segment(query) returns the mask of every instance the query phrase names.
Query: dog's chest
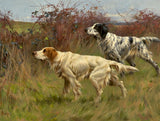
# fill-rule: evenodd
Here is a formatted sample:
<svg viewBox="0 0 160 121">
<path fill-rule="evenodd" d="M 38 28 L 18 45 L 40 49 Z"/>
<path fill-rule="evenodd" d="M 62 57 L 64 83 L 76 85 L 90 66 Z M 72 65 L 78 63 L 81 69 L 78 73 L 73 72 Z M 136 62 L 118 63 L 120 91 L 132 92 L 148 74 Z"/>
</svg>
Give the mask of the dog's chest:
<svg viewBox="0 0 160 121">
<path fill-rule="evenodd" d="M 62 73 L 62 69 L 60 65 L 60 63 L 56 63 L 52 65 L 51 68 L 52 69 L 53 69 L 56 74 L 60 77 L 61 77 Z"/>
</svg>

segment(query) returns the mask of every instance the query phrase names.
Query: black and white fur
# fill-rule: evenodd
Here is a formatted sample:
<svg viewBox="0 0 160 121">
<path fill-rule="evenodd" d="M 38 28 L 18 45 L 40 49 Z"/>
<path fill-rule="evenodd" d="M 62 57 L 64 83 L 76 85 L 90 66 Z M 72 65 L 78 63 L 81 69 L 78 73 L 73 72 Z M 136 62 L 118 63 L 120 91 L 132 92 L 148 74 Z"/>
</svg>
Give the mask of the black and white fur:
<svg viewBox="0 0 160 121">
<path fill-rule="evenodd" d="M 114 60 L 118 62 L 123 63 L 123 60 L 125 60 L 132 66 L 136 66 L 134 62 L 134 59 L 136 55 L 148 62 L 154 67 L 158 75 L 159 73 L 160 75 L 160 69 L 157 63 L 153 61 L 152 56 L 152 52 L 149 51 L 147 47 L 147 46 L 151 41 L 155 41 L 160 42 L 160 40 L 156 37 L 141 37 L 139 38 L 134 36 L 130 37 L 131 36 L 127 36 L 121 37 L 123 36 L 118 36 L 115 34 L 109 32 L 108 27 L 104 24 L 99 23 L 95 23 L 94 25 L 85 29 L 86 32 L 90 35 L 96 36 L 98 45 L 103 53 L 104 53 L 106 59 Z"/>
</svg>

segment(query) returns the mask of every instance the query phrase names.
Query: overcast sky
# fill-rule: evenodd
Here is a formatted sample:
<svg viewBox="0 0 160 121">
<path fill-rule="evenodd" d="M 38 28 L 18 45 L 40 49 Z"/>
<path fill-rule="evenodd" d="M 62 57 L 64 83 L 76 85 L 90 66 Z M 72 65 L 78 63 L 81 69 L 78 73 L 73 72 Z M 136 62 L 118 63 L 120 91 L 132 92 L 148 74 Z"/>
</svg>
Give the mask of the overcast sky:
<svg viewBox="0 0 160 121">
<path fill-rule="evenodd" d="M 123 15 L 128 16 L 130 16 L 126 13 L 130 13 L 132 10 L 132 9 L 136 10 L 140 10 L 148 8 L 149 9 L 160 15 L 160 0 L 71 0 L 74 1 L 73 3 L 76 1 L 80 1 L 81 3 L 80 7 L 81 6 L 82 7 L 85 5 L 83 4 L 88 4 L 90 6 L 95 5 L 100 6 L 100 7 L 102 10 L 107 12 L 108 14 L 113 20 L 122 21 L 122 19 L 117 13 L 117 11 Z M 60 1 L 58 0 L 0 0 L 0 10 L 2 11 L 6 11 L 10 10 L 13 14 L 13 16 L 14 20 L 27 21 L 32 21 L 31 17 L 31 13 L 36 10 L 39 10 L 40 6 L 44 5 L 49 3 L 56 4 Z M 71 1 L 70 0 L 62 0 L 65 1 L 67 4 L 67 1 Z"/>
</svg>

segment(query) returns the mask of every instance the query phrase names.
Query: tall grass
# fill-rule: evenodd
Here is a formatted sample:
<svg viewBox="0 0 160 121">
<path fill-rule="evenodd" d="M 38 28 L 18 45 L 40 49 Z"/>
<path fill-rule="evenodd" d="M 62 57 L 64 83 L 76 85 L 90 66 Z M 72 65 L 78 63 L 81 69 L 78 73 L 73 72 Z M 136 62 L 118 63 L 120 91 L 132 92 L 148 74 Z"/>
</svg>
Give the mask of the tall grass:
<svg viewBox="0 0 160 121">
<path fill-rule="evenodd" d="M 89 80 L 84 80 L 82 83 L 82 95 L 79 101 L 72 102 L 73 96 L 72 92 L 65 98 L 62 96 L 63 80 L 58 78 L 49 68 L 47 63 L 38 61 L 33 58 L 31 54 L 32 51 L 40 49 L 46 46 L 53 46 L 57 49 L 62 51 L 69 50 L 83 54 L 98 55 L 103 56 L 99 51 L 93 37 L 89 37 L 84 31 L 84 28 L 96 22 L 109 23 L 111 18 L 106 17 L 98 10 L 97 5 L 88 10 L 84 9 L 78 9 L 79 3 L 75 3 L 66 5 L 61 2 L 57 5 L 51 4 L 44 6 L 38 11 L 32 13 L 33 17 L 37 18 L 36 23 L 16 23 L 12 20 L 10 20 L 11 11 L 4 13 L 0 12 L 0 120 L 17 120 L 21 121 L 32 120 L 50 120 L 57 121 L 55 120 L 66 121 L 66 120 L 73 121 L 85 121 L 92 120 L 90 121 L 123 120 L 140 120 L 159 120 L 160 116 L 159 107 L 159 92 L 160 86 L 159 81 L 160 81 L 159 77 L 155 77 L 154 69 L 144 61 L 137 59 L 136 61 L 137 67 L 141 70 L 134 74 L 121 78 L 124 82 L 128 91 L 128 95 L 126 99 L 120 97 L 121 93 L 119 89 L 115 87 L 107 87 L 104 91 L 101 102 L 97 107 L 93 104 L 93 100 L 96 93 Z M 132 35 L 136 36 L 147 35 L 154 35 L 159 37 L 159 17 L 152 12 L 150 12 L 143 10 L 145 11 L 139 11 L 134 17 L 136 21 L 127 25 L 120 26 L 110 25 L 113 29 L 111 31 L 120 35 L 124 35 L 128 36 Z M 151 47 L 153 52 L 153 56 L 155 61 L 160 63 L 159 44 L 154 44 Z"/>
</svg>

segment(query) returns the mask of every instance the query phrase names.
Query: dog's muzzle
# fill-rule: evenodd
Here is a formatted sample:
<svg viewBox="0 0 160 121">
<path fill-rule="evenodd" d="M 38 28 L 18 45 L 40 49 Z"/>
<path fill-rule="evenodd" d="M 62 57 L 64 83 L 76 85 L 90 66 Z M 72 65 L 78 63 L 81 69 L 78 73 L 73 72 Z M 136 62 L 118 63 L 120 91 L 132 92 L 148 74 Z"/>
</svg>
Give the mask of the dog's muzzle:
<svg viewBox="0 0 160 121">
<path fill-rule="evenodd" d="M 38 53 L 35 51 L 33 51 L 32 54 L 34 56 Z"/>
<path fill-rule="evenodd" d="M 86 28 L 83 30 L 87 33 L 88 32 L 88 28 Z"/>
</svg>

